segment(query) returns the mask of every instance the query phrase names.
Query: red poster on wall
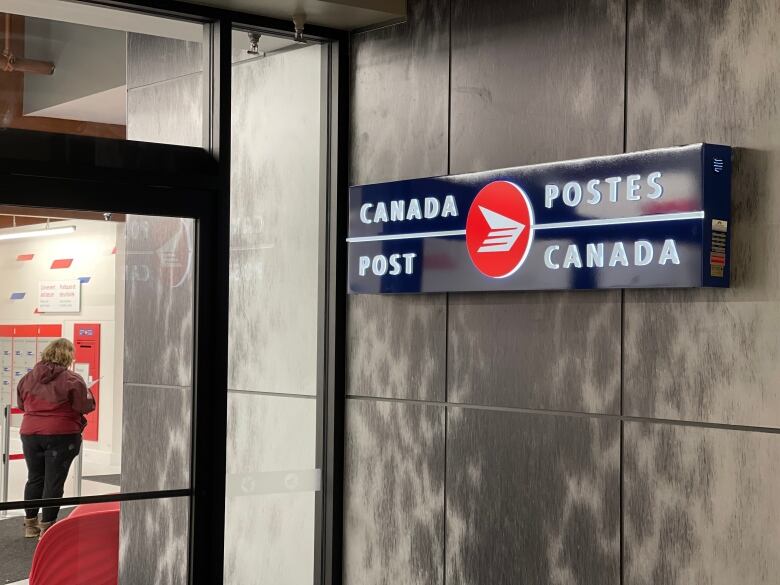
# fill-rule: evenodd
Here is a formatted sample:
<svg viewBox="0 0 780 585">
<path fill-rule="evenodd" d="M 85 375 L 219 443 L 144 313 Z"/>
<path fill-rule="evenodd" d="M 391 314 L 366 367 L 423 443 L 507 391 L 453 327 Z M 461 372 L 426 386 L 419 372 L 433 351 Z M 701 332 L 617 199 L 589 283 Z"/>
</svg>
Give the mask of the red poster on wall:
<svg viewBox="0 0 780 585">
<path fill-rule="evenodd" d="M 75 370 L 83 377 L 95 399 L 96 409 L 86 416 L 87 424 L 83 434 L 83 440 L 97 441 L 99 436 L 100 382 L 100 325 L 96 323 L 75 323 L 74 328 L 75 364 Z"/>
</svg>

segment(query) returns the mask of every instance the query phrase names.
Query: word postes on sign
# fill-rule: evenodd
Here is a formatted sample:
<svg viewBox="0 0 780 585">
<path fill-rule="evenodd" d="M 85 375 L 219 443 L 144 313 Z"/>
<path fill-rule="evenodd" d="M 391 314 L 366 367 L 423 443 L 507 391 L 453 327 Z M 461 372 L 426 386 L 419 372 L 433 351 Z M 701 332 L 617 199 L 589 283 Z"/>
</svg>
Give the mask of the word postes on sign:
<svg viewBox="0 0 780 585">
<path fill-rule="evenodd" d="M 689 146 L 460 175 L 351 187 L 350 192 L 349 247 L 349 293 L 388 293 L 674 287 L 728 287 L 729 279 L 731 147 L 699 143 Z"/>
</svg>

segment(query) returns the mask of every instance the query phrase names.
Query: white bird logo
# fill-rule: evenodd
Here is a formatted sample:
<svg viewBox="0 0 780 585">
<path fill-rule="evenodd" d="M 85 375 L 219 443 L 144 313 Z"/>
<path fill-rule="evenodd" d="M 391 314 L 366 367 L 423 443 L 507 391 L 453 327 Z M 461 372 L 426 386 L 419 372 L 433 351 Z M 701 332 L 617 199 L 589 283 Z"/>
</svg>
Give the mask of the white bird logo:
<svg viewBox="0 0 780 585">
<path fill-rule="evenodd" d="M 525 228 L 525 225 L 479 205 L 479 208 L 488 224 L 491 229 L 478 251 L 478 253 L 486 253 L 505 252 L 511 250 L 517 240 Z"/>
</svg>

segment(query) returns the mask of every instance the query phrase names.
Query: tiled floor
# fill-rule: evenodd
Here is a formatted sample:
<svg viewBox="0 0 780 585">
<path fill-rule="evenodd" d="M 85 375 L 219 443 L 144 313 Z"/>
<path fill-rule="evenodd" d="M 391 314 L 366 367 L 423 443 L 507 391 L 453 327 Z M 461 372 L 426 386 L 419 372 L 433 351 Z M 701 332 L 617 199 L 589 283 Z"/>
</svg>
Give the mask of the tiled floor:
<svg viewBox="0 0 780 585">
<path fill-rule="evenodd" d="M 23 526 L 21 518 L 0 518 L 0 584 L 9 584 L 24 579 L 28 576 L 37 544 L 36 539 L 23 538 Z M 60 521 L 73 511 L 71 506 L 60 510 L 59 517 Z"/>
<path fill-rule="evenodd" d="M 84 461 L 82 471 L 82 477 L 89 476 L 92 480 L 82 479 L 81 484 L 81 495 L 85 496 L 115 493 L 119 492 L 119 487 L 111 483 L 94 481 L 98 476 L 117 477 L 120 471 L 119 466 L 106 465 L 100 461 L 106 458 L 104 454 L 87 449 L 84 453 Z M 8 501 L 22 500 L 27 476 L 27 470 L 24 460 L 15 460 L 10 462 L 9 468 Z M 5 562 L 0 562 L 0 585 L 28 585 L 28 580 L 16 581 L 7 581 L 11 579 L 18 579 L 26 573 L 26 569 L 3 571 Z M 77 466 L 75 461 L 71 468 L 65 487 L 64 496 L 71 497 L 76 495 L 76 480 Z M 13 428 L 10 447 L 11 453 L 21 453 L 21 443 L 16 432 Z M 24 516 L 24 510 L 11 510 L 0 516 L 0 521 Z M 24 552 L 18 551 L 11 554 L 24 556 L 23 564 L 29 565 L 34 547 L 29 551 Z M 15 523 L 21 520 L 10 520 Z M 0 542 L 0 548 L 5 545 Z"/>
</svg>

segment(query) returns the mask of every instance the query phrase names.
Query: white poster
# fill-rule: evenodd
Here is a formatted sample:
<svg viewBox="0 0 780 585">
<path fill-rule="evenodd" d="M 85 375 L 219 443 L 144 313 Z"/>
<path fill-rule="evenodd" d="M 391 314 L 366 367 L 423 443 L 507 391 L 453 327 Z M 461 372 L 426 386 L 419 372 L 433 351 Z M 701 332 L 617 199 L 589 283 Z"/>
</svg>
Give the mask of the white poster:
<svg viewBox="0 0 780 585">
<path fill-rule="evenodd" d="M 74 363 L 74 371 L 84 380 L 87 385 L 91 382 L 89 374 L 89 363 Z"/>
<path fill-rule="evenodd" d="M 39 281 L 39 293 L 38 308 L 41 313 L 75 313 L 80 312 L 80 300 L 81 282 L 77 279 L 73 280 L 53 281 Z"/>
</svg>

